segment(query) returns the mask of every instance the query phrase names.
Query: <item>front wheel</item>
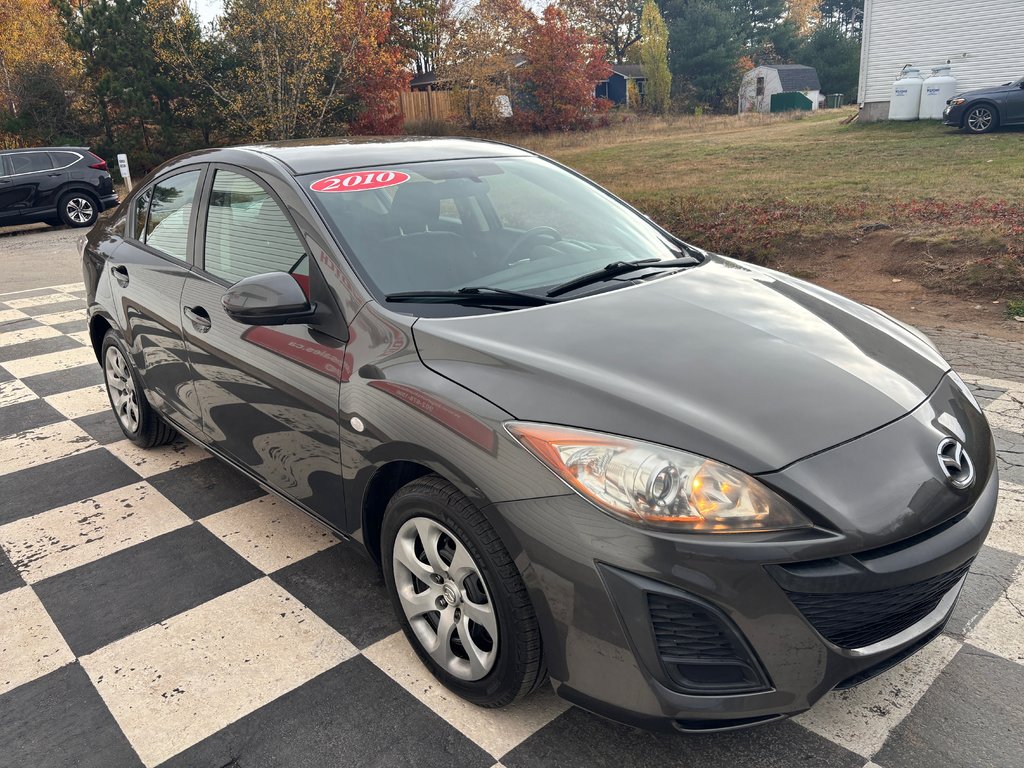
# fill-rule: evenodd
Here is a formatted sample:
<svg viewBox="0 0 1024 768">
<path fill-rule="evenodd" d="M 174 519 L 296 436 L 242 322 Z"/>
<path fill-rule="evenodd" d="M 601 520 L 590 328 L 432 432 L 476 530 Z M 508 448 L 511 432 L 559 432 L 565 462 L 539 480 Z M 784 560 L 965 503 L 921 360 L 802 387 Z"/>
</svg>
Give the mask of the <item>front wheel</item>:
<svg viewBox="0 0 1024 768">
<path fill-rule="evenodd" d="M 400 489 L 388 505 L 381 534 L 384 574 L 391 600 L 407 637 L 420 659 L 445 686 L 472 703 L 486 707 L 500 707 L 511 703 L 539 686 L 546 677 L 538 623 L 522 577 L 495 531 L 478 509 L 451 484 L 437 476 L 424 476 Z"/>
<path fill-rule="evenodd" d="M 127 438 L 142 448 L 151 448 L 171 442 L 176 436 L 176 431 L 160 418 L 147 401 L 138 376 L 134 370 L 126 346 L 113 330 L 108 330 L 103 340 L 101 354 L 105 382 L 109 400 L 120 428 Z"/>
<path fill-rule="evenodd" d="M 995 109 L 988 105 L 982 104 L 971 108 L 964 117 L 964 128 L 969 132 L 975 134 L 980 134 L 987 133 L 995 129 L 998 125 L 998 116 Z"/>
</svg>

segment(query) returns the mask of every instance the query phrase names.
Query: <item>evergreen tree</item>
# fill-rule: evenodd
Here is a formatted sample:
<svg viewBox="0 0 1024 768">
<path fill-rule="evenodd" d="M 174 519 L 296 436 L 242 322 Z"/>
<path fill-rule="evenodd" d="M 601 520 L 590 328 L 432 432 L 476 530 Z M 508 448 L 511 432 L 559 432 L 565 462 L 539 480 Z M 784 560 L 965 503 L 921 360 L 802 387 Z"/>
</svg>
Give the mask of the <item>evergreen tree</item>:
<svg viewBox="0 0 1024 768">
<path fill-rule="evenodd" d="M 639 58 L 647 78 L 646 84 L 645 105 L 650 111 L 663 114 L 668 111 L 670 104 L 672 77 L 668 62 L 668 30 L 655 0 L 645 0 L 641 17 L 641 36 Z"/>
<path fill-rule="evenodd" d="M 700 104 L 718 110 L 727 109 L 736 97 L 738 82 L 737 63 L 743 53 L 743 45 L 737 31 L 740 26 L 731 4 L 725 0 L 678 0 L 670 5 L 672 15 L 668 22 L 670 49 L 670 66 L 678 93 Z"/>
<path fill-rule="evenodd" d="M 860 42 L 854 38 L 849 37 L 836 25 L 818 26 L 804 42 L 799 51 L 800 63 L 815 67 L 821 82 L 823 93 L 843 93 L 847 101 L 851 101 L 856 96 L 858 84 L 860 60 Z"/>
</svg>

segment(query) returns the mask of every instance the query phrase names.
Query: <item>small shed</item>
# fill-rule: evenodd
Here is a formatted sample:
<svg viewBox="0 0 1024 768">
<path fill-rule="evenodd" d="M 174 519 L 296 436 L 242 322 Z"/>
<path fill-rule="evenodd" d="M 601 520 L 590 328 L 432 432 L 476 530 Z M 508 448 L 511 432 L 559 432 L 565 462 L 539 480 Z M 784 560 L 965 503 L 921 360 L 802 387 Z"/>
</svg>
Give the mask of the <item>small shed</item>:
<svg viewBox="0 0 1024 768">
<path fill-rule="evenodd" d="M 609 99 L 617 105 L 629 106 L 629 83 L 634 82 L 637 93 L 642 101 L 645 93 L 647 78 L 642 66 L 638 64 L 612 64 L 608 79 L 599 81 L 595 85 L 595 98 Z"/>
<path fill-rule="evenodd" d="M 818 108 L 821 87 L 816 70 L 810 66 L 794 64 L 762 64 L 748 71 L 743 77 L 738 95 L 739 113 L 753 111 L 766 113 L 772 110 L 773 95 L 787 93 L 801 94 L 810 101 L 812 111 Z M 778 99 L 774 99 L 778 103 L 782 102 Z"/>
</svg>

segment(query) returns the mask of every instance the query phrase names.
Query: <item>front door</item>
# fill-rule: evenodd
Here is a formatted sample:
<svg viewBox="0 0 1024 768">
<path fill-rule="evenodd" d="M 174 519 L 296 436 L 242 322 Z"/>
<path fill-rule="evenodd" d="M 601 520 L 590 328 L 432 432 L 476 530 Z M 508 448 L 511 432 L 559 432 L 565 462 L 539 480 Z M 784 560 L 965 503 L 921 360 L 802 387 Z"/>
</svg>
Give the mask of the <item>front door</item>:
<svg viewBox="0 0 1024 768">
<path fill-rule="evenodd" d="M 202 253 L 201 267 L 188 276 L 182 296 L 182 324 L 207 438 L 216 449 L 248 468 L 262 480 L 334 524 L 344 524 L 338 411 L 345 345 L 310 325 L 250 326 L 233 321 L 223 310 L 221 300 L 226 288 L 245 277 L 273 271 L 289 272 L 315 301 L 323 283 L 315 265 L 311 265 L 304 242 L 265 182 L 246 171 L 217 165 L 209 182 L 205 209 L 197 230 L 197 252 Z"/>
<path fill-rule="evenodd" d="M 197 196 L 203 171 L 203 167 L 194 167 L 161 179 L 138 194 L 132 202 L 125 240 L 115 249 L 105 265 L 119 316 L 119 327 L 126 329 L 127 340 L 136 368 L 144 380 L 150 404 L 178 425 L 198 436 L 203 435 L 180 325 L 180 299 L 190 267 L 193 246 L 188 232 L 194 231 Z"/>
<path fill-rule="evenodd" d="M 3 180 L 0 184 L 0 209 L 4 214 L 5 223 L 10 223 L 26 217 L 30 214 L 38 211 L 43 201 L 49 201 L 52 207 L 53 191 L 67 175 L 66 171 L 54 169 L 51 157 L 46 151 L 32 151 L 30 152 L 13 152 L 3 157 Z"/>
<path fill-rule="evenodd" d="M 1011 123 L 1019 123 L 1024 122 L 1024 80 L 1017 87 L 1009 92 L 1004 103 L 1004 107 L 1006 114 L 1006 122 Z"/>
</svg>

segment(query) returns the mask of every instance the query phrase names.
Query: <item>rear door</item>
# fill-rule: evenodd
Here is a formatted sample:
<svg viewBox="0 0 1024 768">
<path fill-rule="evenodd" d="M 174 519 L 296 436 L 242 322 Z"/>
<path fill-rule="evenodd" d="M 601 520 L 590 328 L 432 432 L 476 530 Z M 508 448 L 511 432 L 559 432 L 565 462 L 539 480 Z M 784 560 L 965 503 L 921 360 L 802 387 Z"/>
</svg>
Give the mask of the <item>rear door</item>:
<svg viewBox="0 0 1024 768">
<path fill-rule="evenodd" d="M 316 264 L 311 265 L 306 244 L 267 179 L 233 166 L 212 166 L 197 232 L 197 264 L 186 280 L 182 299 L 184 336 L 192 368 L 207 439 L 214 447 L 249 469 L 262 480 L 334 524 L 344 524 L 340 457 L 339 396 L 345 369 L 345 344 L 311 325 L 251 326 L 235 322 L 223 311 L 221 300 L 226 289 L 240 279 L 269 271 L 290 272 L 313 300 L 330 301 Z"/>
<path fill-rule="evenodd" d="M 198 207 L 196 203 L 205 170 L 204 164 L 177 170 L 152 182 L 132 200 L 125 241 L 117 247 L 106 264 L 119 315 L 119 325 L 124 331 L 134 362 L 144 381 L 150 403 L 159 411 L 196 436 L 203 434 L 182 334 L 180 300 L 193 257 L 193 236 Z"/>
</svg>

